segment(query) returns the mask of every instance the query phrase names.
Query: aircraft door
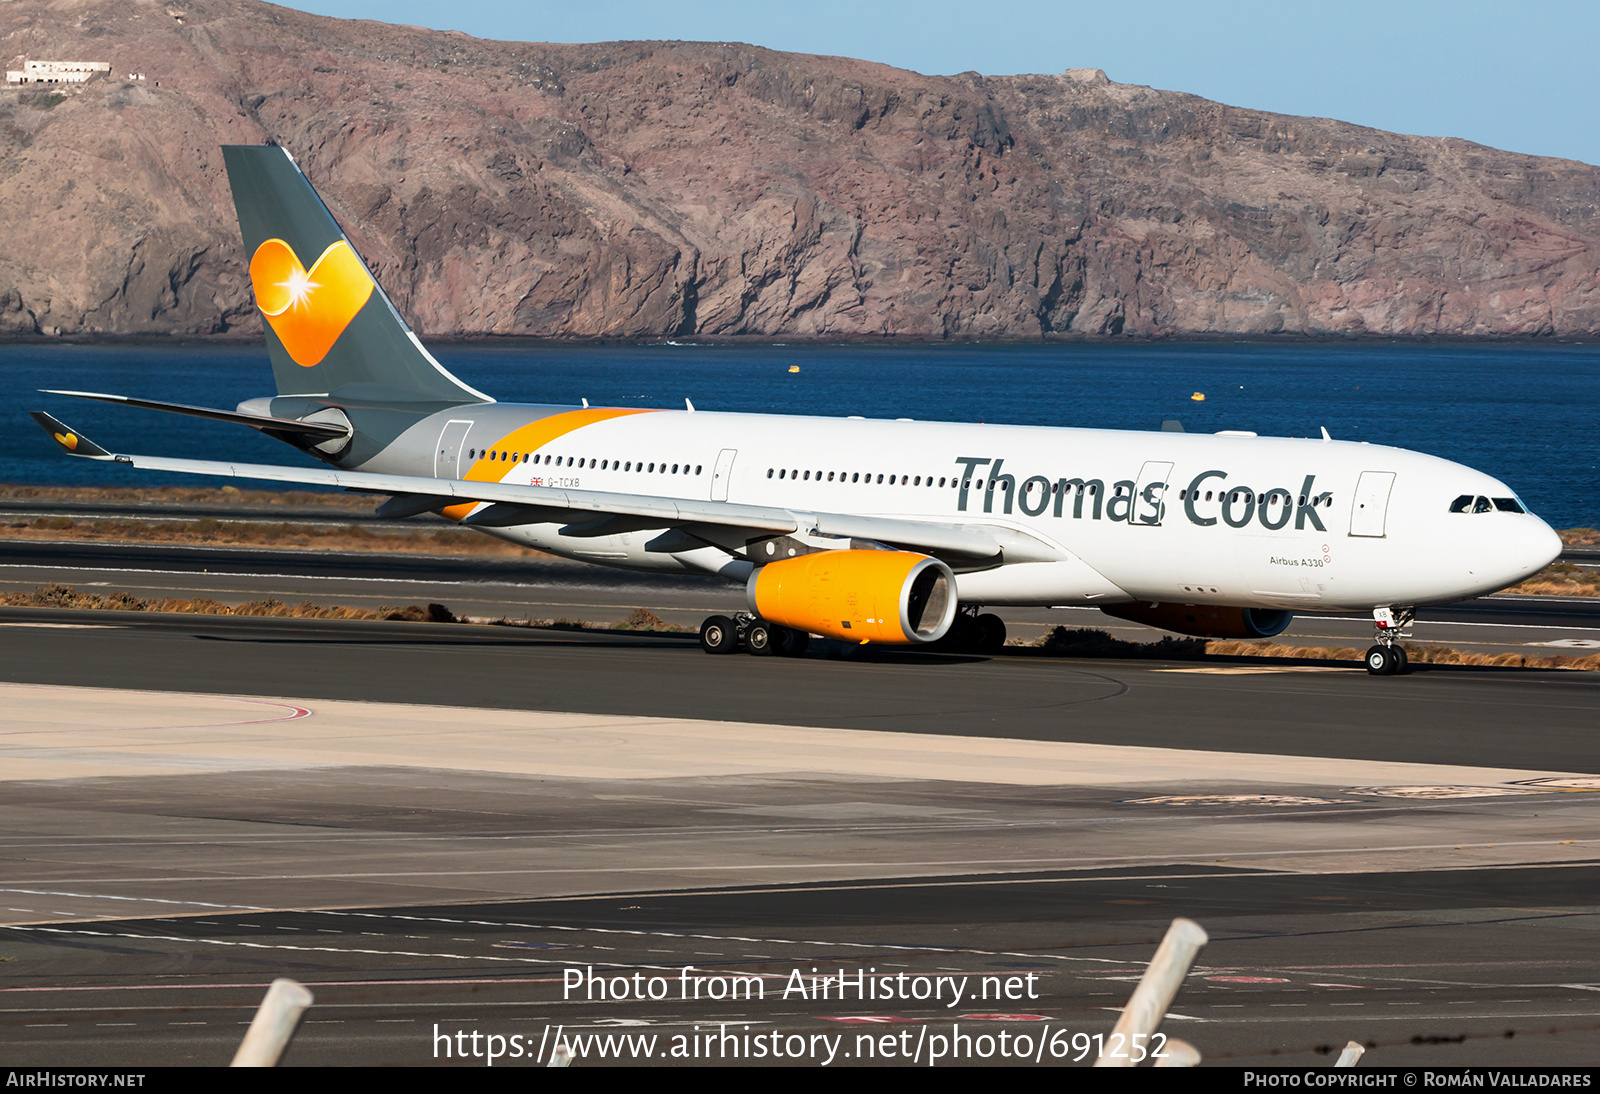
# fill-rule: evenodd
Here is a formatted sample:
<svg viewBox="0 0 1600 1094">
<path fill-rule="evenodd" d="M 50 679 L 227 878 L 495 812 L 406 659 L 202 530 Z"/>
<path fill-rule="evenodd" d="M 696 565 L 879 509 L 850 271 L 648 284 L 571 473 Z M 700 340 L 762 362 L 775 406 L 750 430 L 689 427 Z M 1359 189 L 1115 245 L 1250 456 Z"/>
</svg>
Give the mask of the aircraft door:
<svg viewBox="0 0 1600 1094">
<path fill-rule="evenodd" d="M 1380 538 L 1386 536 L 1386 518 L 1387 510 L 1396 472 L 1366 471 L 1359 478 L 1353 501 L 1349 536 Z"/>
<path fill-rule="evenodd" d="M 1173 466 L 1172 462 L 1147 461 L 1143 466 L 1136 482 L 1132 508 L 1128 519 L 1131 525 L 1158 526 L 1162 523 L 1166 509 L 1165 495 Z"/>
<path fill-rule="evenodd" d="M 731 475 L 731 470 L 738 451 L 733 449 L 723 449 L 719 454 L 714 470 L 711 486 L 711 500 L 718 501 L 728 501 L 729 482 Z"/>
<path fill-rule="evenodd" d="M 450 420 L 441 432 L 437 450 L 434 472 L 435 478 L 452 479 L 459 479 L 460 458 L 462 449 L 473 422 L 464 420 Z"/>
</svg>

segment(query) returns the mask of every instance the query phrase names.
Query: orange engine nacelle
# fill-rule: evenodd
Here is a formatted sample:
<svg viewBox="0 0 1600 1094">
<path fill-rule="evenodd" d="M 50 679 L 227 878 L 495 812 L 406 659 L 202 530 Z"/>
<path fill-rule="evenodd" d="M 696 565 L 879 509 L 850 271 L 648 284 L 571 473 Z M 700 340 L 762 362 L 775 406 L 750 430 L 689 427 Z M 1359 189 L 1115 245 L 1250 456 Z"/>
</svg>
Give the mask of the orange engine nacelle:
<svg viewBox="0 0 1600 1094">
<path fill-rule="evenodd" d="M 1102 612 L 1115 617 L 1178 633 L 1200 637 L 1238 639 L 1263 638 L 1275 636 L 1285 630 L 1293 619 L 1293 613 L 1287 610 L 1167 603 L 1139 603 L 1101 606 Z"/>
<path fill-rule="evenodd" d="M 957 606 L 955 578 L 948 566 L 936 559 L 911 552 L 845 549 L 822 551 L 769 563 L 756 569 L 747 582 L 747 597 L 751 610 L 763 619 L 805 632 L 857 642 L 905 644 L 934 642 L 945 635 L 953 622 Z"/>
</svg>

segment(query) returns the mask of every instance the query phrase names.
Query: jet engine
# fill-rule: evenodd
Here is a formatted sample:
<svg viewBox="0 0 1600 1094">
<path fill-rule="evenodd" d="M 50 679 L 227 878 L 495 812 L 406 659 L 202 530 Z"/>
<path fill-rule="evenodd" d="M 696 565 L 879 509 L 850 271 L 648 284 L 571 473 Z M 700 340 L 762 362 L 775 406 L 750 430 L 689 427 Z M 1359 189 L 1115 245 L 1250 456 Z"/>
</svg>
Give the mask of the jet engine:
<svg viewBox="0 0 1600 1094">
<path fill-rule="evenodd" d="M 747 582 L 747 598 L 751 610 L 763 619 L 800 631 L 856 642 L 916 644 L 935 642 L 948 632 L 957 610 L 955 577 L 949 567 L 937 559 L 911 552 L 849 549 L 821 551 L 768 563 L 754 570 Z"/>
<path fill-rule="evenodd" d="M 1131 604 L 1104 605 L 1100 608 L 1105 614 L 1169 631 L 1199 637 L 1237 639 L 1248 639 L 1272 637 L 1284 631 L 1293 620 L 1293 613 L 1287 610 L 1167 603 L 1136 602 Z"/>
</svg>

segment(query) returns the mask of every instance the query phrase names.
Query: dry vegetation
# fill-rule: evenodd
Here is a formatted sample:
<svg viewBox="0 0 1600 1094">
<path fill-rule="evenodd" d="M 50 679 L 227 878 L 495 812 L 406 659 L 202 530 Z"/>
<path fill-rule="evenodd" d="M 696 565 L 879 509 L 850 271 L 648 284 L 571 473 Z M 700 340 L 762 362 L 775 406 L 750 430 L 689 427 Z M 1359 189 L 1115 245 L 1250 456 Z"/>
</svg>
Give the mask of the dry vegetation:
<svg viewBox="0 0 1600 1094">
<path fill-rule="evenodd" d="M 667 623 L 649 609 L 637 608 L 625 619 L 608 624 L 568 619 L 528 620 L 458 618 L 449 608 L 439 603 L 370 609 L 350 606 L 321 606 L 308 600 L 294 605 L 272 598 L 229 605 L 207 598 L 140 598 L 125 592 L 106 594 L 80 591 L 58 582 L 24 593 L 0 594 L 0 607 L 21 607 L 285 618 L 371 620 L 443 623 L 484 623 L 495 625 L 574 630 L 585 629 L 675 633 L 693 633 L 693 629 Z"/>
<path fill-rule="evenodd" d="M 1518 594 L 1600 597 L 1600 569 L 1585 568 L 1569 562 L 1557 562 L 1533 577 L 1504 591 Z"/>
<path fill-rule="evenodd" d="M 44 502 L 111 503 L 122 505 L 146 503 L 304 507 L 314 506 L 347 511 L 371 510 L 377 502 L 372 495 L 335 491 L 244 490 L 234 486 L 212 487 L 185 487 L 171 486 L 140 488 L 120 487 L 41 486 L 0 484 L 0 499 L 17 501 L 32 500 Z"/>
</svg>

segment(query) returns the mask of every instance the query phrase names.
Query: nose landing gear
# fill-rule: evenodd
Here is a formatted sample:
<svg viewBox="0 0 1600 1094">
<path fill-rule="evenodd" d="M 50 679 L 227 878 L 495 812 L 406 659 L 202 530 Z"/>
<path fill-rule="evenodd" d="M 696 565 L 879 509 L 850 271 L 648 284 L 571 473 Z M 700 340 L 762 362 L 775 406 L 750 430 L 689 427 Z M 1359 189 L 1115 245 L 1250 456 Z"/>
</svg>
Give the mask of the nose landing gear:
<svg viewBox="0 0 1600 1094">
<path fill-rule="evenodd" d="M 1365 658 L 1366 670 L 1373 675 L 1404 675 L 1408 668 L 1408 659 L 1400 640 L 1410 636 L 1406 629 L 1415 619 L 1415 609 L 1407 607 L 1401 608 L 1374 608 L 1375 643 L 1367 652 Z"/>
</svg>

